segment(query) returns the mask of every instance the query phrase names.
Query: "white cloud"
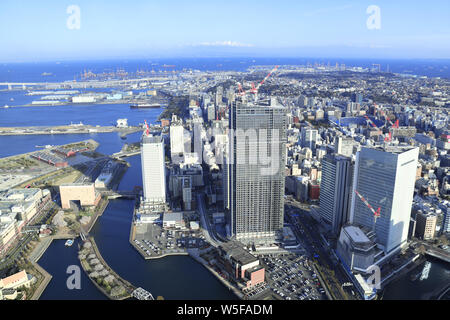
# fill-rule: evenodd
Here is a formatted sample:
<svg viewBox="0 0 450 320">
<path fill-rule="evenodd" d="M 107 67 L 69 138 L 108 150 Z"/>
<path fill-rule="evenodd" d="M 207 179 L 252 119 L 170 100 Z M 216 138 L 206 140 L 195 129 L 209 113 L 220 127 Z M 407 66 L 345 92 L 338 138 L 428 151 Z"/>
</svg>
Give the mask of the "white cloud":
<svg viewBox="0 0 450 320">
<path fill-rule="evenodd" d="M 219 47 L 253 47 L 253 45 L 251 44 L 247 44 L 241 43 L 234 41 L 216 41 L 214 42 L 202 42 L 192 46 L 200 46 Z"/>
</svg>

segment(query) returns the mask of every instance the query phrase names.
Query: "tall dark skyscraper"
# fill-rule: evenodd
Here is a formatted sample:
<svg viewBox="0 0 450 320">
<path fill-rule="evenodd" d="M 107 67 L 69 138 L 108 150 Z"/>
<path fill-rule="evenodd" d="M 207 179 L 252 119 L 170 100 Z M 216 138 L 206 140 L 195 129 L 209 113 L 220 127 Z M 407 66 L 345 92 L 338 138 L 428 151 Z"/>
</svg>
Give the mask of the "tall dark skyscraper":
<svg viewBox="0 0 450 320">
<path fill-rule="evenodd" d="M 342 227 L 348 220 L 351 201 L 351 189 L 353 174 L 353 169 L 350 158 L 340 155 L 326 155 L 322 161 L 322 176 L 320 192 L 320 214 L 323 221 L 330 225 L 332 233 L 336 236 L 338 236 Z"/>
<path fill-rule="evenodd" d="M 284 166 L 286 158 L 286 131 L 287 119 L 284 107 L 275 105 L 265 106 L 242 103 L 238 100 L 230 109 L 230 134 L 228 154 L 224 172 L 225 176 L 225 207 L 230 217 L 231 236 L 237 240 L 247 242 L 273 241 L 283 226 L 284 204 L 284 181 L 285 177 Z"/>
</svg>

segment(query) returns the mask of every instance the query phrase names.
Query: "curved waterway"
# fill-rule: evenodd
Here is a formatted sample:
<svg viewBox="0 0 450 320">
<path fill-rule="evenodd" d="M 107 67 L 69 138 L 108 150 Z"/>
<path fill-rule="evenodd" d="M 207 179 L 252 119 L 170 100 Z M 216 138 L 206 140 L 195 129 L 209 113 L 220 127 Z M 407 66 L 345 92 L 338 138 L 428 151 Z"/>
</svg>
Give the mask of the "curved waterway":
<svg viewBox="0 0 450 320">
<path fill-rule="evenodd" d="M 97 221 L 91 232 L 105 261 L 122 277 L 136 286 L 145 288 L 155 296 L 162 296 L 166 299 L 236 299 L 235 295 L 230 291 L 214 276 L 203 266 L 188 256 L 171 256 L 153 260 L 144 260 L 128 242 L 134 204 L 132 200 L 112 200 L 102 215 Z M 68 290 L 66 284 L 67 274 L 65 273 L 68 265 L 78 264 L 76 244 L 69 248 L 65 247 L 63 241 L 54 241 L 38 263 L 54 277 L 40 299 L 104 299 L 102 295 L 83 273 L 81 281 L 81 290 Z M 124 176 L 119 188 L 123 190 L 128 190 L 136 185 L 141 185 L 141 169 L 140 156 L 129 158 L 131 166 Z"/>
</svg>

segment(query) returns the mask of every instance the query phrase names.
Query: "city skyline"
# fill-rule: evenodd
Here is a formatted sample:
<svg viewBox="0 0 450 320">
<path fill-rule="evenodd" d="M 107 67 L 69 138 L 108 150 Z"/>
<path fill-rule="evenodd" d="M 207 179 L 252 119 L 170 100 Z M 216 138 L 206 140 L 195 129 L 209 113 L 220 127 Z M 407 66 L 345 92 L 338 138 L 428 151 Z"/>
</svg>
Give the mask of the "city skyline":
<svg viewBox="0 0 450 320">
<path fill-rule="evenodd" d="M 369 2 L 345 1 L 323 1 L 318 4 L 309 4 L 292 1 L 279 1 L 275 6 L 271 1 L 221 4 L 200 1 L 185 3 L 179 1 L 163 2 L 146 2 L 136 0 L 126 4 L 101 1 L 90 2 L 84 1 L 55 3 L 49 0 L 38 3 L 26 2 L 25 6 L 12 1 L 3 1 L 0 7 L 0 44 L 3 48 L 0 58 L 0 62 L 14 62 L 109 58 L 216 57 L 269 57 L 295 57 L 398 58 L 412 59 L 429 58 L 450 59 L 450 26 L 444 23 L 450 4 L 444 1 L 436 1 L 438 5 L 430 5 L 415 1 L 390 3 L 386 1 Z"/>
</svg>

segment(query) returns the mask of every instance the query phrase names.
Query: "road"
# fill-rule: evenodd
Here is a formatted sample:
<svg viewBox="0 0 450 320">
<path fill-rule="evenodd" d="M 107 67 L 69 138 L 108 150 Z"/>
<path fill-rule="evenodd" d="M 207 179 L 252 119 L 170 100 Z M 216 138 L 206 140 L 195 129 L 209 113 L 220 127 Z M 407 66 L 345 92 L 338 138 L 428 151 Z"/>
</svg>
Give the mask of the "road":
<svg viewBox="0 0 450 320">
<path fill-rule="evenodd" d="M 209 243 L 215 247 L 219 246 L 220 242 L 217 238 L 210 225 L 205 206 L 204 196 L 203 192 L 198 192 L 197 195 L 197 200 L 198 208 L 200 213 L 200 217 L 203 228 L 203 233 L 205 237 L 205 238 Z"/>
<path fill-rule="evenodd" d="M 297 217 L 293 217 L 288 214 L 286 216 L 293 226 L 293 230 L 298 238 L 302 239 L 308 250 L 312 254 L 312 258 L 320 272 L 332 297 L 336 300 L 347 300 L 352 297 L 342 289 L 342 284 L 349 281 L 345 275 L 341 272 L 340 267 L 332 262 L 330 256 L 329 248 L 325 248 L 320 238 L 320 234 L 316 227 L 308 215 L 305 210 L 301 210 Z M 293 206 L 287 204 L 286 206 L 292 210 Z M 294 206 L 295 210 L 298 214 L 298 206 Z"/>
</svg>

